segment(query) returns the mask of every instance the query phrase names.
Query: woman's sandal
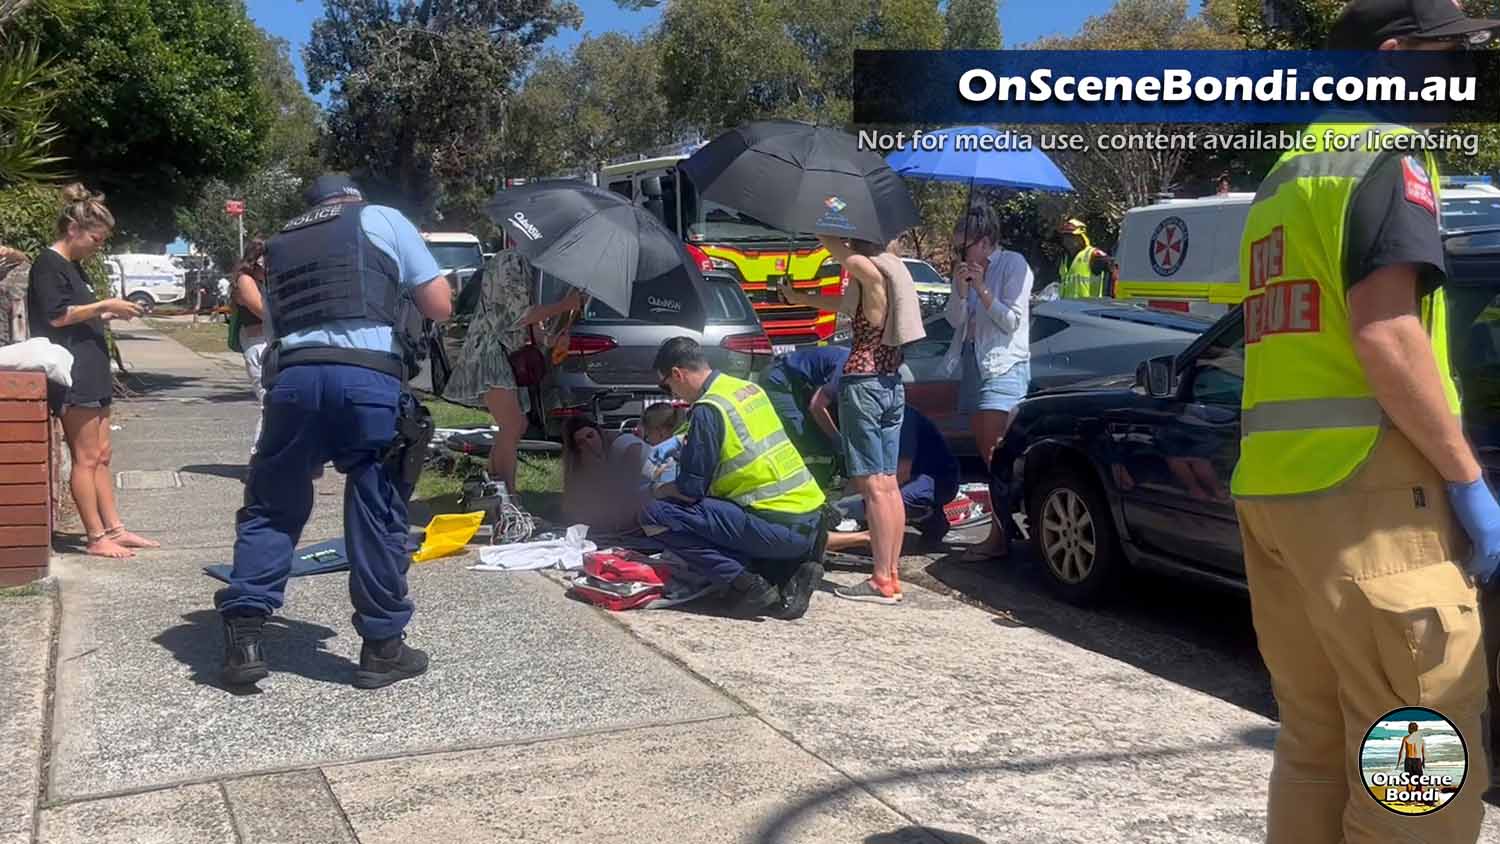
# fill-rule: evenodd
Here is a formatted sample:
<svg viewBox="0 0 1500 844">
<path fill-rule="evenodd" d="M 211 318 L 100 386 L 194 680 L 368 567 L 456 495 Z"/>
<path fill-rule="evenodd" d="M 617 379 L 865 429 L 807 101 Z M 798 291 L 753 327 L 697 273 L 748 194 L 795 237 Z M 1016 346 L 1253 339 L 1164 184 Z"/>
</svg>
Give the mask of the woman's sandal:
<svg viewBox="0 0 1500 844">
<path fill-rule="evenodd" d="M 160 543 L 155 541 L 144 538 L 130 532 L 122 524 L 108 529 L 104 536 L 125 548 L 140 548 L 147 549 L 160 547 Z"/>
<path fill-rule="evenodd" d="M 85 553 L 89 555 L 114 559 L 124 559 L 134 557 L 134 552 L 111 536 L 108 532 L 95 535 L 88 535 Z"/>
</svg>

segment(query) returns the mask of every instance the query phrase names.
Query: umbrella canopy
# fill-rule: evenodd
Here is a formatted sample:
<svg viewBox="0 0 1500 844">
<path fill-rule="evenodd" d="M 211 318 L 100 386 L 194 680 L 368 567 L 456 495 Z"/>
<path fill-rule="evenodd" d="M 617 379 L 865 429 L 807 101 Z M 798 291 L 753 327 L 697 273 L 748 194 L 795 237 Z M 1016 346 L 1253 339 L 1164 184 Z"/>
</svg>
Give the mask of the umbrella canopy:
<svg viewBox="0 0 1500 844">
<path fill-rule="evenodd" d="M 1074 190 L 1068 179 L 1046 154 L 1036 149 L 1007 149 L 995 141 L 1015 142 L 1015 137 L 989 127 L 969 126 L 944 129 L 923 134 L 927 136 L 945 136 L 941 147 L 933 151 L 915 149 L 911 141 L 886 158 L 887 165 L 904 177 L 942 181 L 966 182 L 974 185 L 995 186 L 1069 193 Z M 1001 149 L 974 149 L 968 145 L 983 137 L 995 138 L 990 144 Z"/>
<path fill-rule="evenodd" d="M 732 208 L 785 231 L 861 239 L 884 244 L 921 222 L 903 180 L 876 153 L 859 149 L 857 139 L 844 131 L 793 121 L 776 120 L 750 123 L 724 133 L 680 164 L 703 198 Z"/>
<path fill-rule="evenodd" d="M 516 248 L 531 264 L 588 293 L 630 318 L 703 330 L 706 319 L 706 293 L 697 260 L 687 252 L 684 243 L 649 212 L 617 193 L 569 180 L 550 180 L 498 192 L 486 206 L 486 213 L 516 243 Z"/>
</svg>

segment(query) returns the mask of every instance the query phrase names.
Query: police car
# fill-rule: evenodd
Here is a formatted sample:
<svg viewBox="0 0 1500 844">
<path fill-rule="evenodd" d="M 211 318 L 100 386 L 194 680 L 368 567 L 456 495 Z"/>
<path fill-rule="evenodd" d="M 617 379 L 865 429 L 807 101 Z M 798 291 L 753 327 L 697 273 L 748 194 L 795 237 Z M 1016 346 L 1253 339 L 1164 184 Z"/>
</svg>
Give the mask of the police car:
<svg viewBox="0 0 1500 844">
<path fill-rule="evenodd" d="M 1246 192 L 1193 199 L 1170 199 L 1128 210 L 1122 222 L 1117 253 L 1120 271 L 1114 298 L 1154 307 L 1219 317 L 1238 303 L 1238 266 L 1241 235 L 1254 194 Z M 1487 176 L 1445 176 L 1442 185 L 1442 226 L 1446 232 L 1500 224 L 1500 191 Z"/>
</svg>

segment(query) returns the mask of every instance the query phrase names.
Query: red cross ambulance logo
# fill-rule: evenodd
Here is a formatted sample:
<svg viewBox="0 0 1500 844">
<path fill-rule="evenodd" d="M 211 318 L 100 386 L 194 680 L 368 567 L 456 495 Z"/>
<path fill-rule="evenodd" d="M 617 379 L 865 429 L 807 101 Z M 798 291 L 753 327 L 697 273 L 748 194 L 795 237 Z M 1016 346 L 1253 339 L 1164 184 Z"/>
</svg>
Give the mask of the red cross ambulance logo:
<svg viewBox="0 0 1500 844">
<path fill-rule="evenodd" d="M 1179 271 L 1186 257 L 1189 243 L 1187 224 L 1180 218 L 1174 216 L 1163 219 L 1154 230 L 1150 240 L 1149 255 L 1153 269 L 1159 276 L 1169 276 Z"/>
</svg>

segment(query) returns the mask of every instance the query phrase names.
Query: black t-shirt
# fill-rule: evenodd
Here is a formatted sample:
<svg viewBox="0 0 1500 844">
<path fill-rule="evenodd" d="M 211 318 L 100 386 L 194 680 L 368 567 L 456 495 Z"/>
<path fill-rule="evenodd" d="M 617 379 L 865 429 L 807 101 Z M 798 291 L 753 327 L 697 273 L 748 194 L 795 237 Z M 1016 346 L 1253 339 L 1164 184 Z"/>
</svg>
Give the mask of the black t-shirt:
<svg viewBox="0 0 1500 844">
<path fill-rule="evenodd" d="M 1420 269 L 1421 294 L 1430 293 L 1445 281 L 1444 256 L 1438 223 L 1438 208 L 1431 182 L 1421 157 L 1406 155 L 1388 155 L 1359 185 L 1351 202 L 1345 258 L 1347 285 L 1351 287 L 1379 268 L 1402 263 L 1417 264 Z"/>
<path fill-rule="evenodd" d="M 28 292 L 28 317 L 31 333 L 67 349 L 74 357 L 72 372 L 73 383 L 64 400 L 67 405 L 101 401 L 112 395 L 112 379 L 105 329 L 102 321 L 97 319 L 56 328 L 50 321 L 61 317 L 69 307 L 93 304 L 96 300 L 79 263 L 67 260 L 50 248 L 41 251 L 30 269 Z"/>
</svg>

